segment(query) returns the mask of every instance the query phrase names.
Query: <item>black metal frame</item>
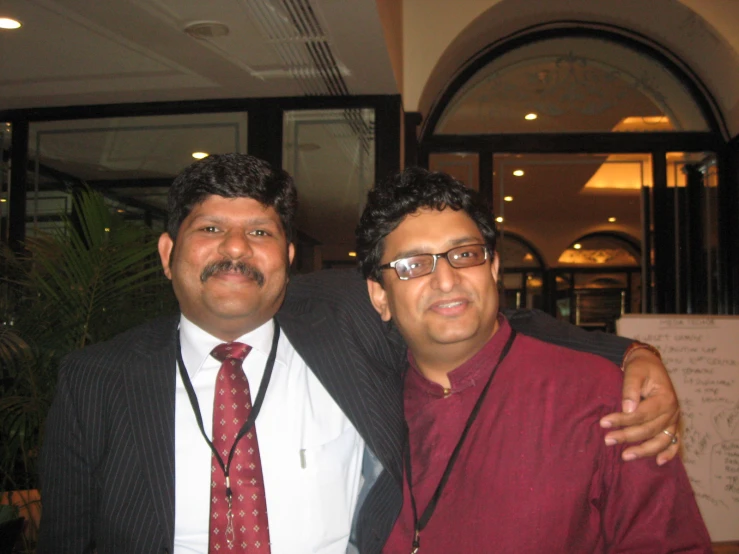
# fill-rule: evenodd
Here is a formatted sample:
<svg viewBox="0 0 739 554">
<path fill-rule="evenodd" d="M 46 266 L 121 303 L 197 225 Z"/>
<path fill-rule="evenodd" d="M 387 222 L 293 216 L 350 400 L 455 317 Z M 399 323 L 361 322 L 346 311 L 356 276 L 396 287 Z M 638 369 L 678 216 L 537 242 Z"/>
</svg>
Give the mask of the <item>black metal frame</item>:
<svg viewBox="0 0 739 554">
<path fill-rule="evenodd" d="M 8 244 L 15 250 L 21 249 L 25 234 L 29 126 L 31 122 L 102 118 L 214 113 L 241 111 L 249 115 L 247 152 L 266 160 L 278 167 L 282 167 L 283 112 L 295 110 L 343 109 L 347 110 L 367 108 L 375 110 L 375 139 L 376 143 L 375 172 L 376 178 L 382 178 L 400 169 L 402 103 L 400 95 L 366 95 L 362 96 L 329 96 L 229 99 L 168 102 L 133 103 L 0 110 L 0 121 L 12 123 L 10 198 L 9 207 L 10 214 Z"/>
</svg>

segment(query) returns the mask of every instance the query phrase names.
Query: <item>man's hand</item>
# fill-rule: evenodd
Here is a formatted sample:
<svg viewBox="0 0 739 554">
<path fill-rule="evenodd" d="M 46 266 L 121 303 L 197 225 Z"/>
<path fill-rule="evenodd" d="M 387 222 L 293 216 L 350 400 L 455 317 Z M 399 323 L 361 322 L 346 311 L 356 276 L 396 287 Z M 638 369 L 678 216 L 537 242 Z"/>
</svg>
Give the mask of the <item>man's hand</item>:
<svg viewBox="0 0 739 554">
<path fill-rule="evenodd" d="M 606 445 L 612 445 L 626 442 L 630 443 L 644 441 L 644 443 L 625 449 L 621 458 L 627 461 L 657 455 L 657 465 L 662 465 L 672 459 L 678 452 L 679 446 L 665 430 L 673 435 L 677 435 L 677 425 L 679 417 L 679 404 L 669 376 L 664 366 L 657 356 L 645 348 L 631 351 L 624 363 L 624 375 L 622 412 L 609 414 L 601 419 L 600 424 L 603 428 L 622 428 L 608 433 L 605 438 Z"/>
</svg>

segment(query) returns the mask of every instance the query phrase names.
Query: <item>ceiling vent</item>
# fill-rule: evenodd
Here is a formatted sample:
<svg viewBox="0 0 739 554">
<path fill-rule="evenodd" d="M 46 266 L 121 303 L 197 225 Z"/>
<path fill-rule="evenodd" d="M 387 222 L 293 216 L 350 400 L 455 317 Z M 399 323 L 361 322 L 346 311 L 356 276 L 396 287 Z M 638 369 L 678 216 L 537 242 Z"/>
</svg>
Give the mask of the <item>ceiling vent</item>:
<svg viewBox="0 0 739 554">
<path fill-rule="evenodd" d="M 329 95 L 342 96 L 350 93 L 342 74 L 347 72 L 339 66 L 311 0 L 255 0 L 246 4 L 251 17 L 268 43 L 272 45 L 285 68 L 298 83 L 306 96 Z"/>
<path fill-rule="evenodd" d="M 227 36 L 230 31 L 227 25 L 219 22 L 211 21 L 197 21 L 189 24 L 185 27 L 184 32 L 194 38 L 202 40 L 205 39 L 210 39 Z"/>
</svg>

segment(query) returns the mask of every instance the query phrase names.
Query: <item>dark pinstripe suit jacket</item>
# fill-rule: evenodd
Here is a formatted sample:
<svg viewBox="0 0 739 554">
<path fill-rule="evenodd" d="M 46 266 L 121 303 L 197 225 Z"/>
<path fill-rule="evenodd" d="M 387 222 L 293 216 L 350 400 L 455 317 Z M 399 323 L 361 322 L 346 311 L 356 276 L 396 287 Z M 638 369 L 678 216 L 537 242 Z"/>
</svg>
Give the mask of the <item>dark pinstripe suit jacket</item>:
<svg viewBox="0 0 739 554">
<path fill-rule="evenodd" d="M 177 315 L 152 321 L 106 342 L 70 355 L 62 365 L 56 397 L 48 417 L 42 463 L 43 514 L 38 552 L 78 552 L 119 553 L 172 552 L 174 521 L 174 442 L 175 346 Z M 362 506 L 358 522 L 358 536 L 361 553 L 379 552 L 401 507 L 402 451 L 404 435 L 400 371 L 405 365 L 405 345 L 395 330 L 381 322 L 368 301 L 365 284 L 353 270 L 321 272 L 295 278 L 277 318 L 293 345 L 344 411 L 385 469 Z M 628 341 L 615 338 L 599 339 L 533 311 L 508 314 L 514 329 L 553 342 L 599 353 L 618 362 Z"/>
</svg>

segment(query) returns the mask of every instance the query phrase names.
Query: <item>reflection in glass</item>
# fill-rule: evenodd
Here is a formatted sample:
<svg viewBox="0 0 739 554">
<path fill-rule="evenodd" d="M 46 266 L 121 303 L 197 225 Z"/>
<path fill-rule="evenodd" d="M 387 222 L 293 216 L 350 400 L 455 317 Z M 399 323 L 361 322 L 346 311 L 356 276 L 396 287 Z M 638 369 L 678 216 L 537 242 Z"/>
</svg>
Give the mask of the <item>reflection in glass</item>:
<svg viewBox="0 0 739 554">
<path fill-rule="evenodd" d="M 429 157 L 429 169 L 432 171 L 440 171 L 450 175 L 473 190 L 479 191 L 479 155 L 476 153 L 456 152 L 458 153 L 432 153 Z"/>
<path fill-rule="evenodd" d="M 166 216 L 166 196 L 173 178 L 194 160 L 193 153 L 200 151 L 208 153 L 246 152 L 247 113 L 193 114 L 40 122 L 30 124 L 29 159 L 34 166 L 28 181 L 27 213 L 31 220 L 26 232 L 31 237 L 35 232 L 55 225 L 61 215 L 69 210 L 69 192 L 75 187 L 84 183 L 101 192 L 112 206 L 128 219 L 137 220 L 158 230 L 162 229 Z"/>
<path fill-rule="evenodd" d="M 298 259 L 294 265 L 299 272 L 312 271 L 322 267 L 353 266 L 357 263 L 350 254 L 354 249 L 354 231 L 363 208 L 367 192 L 374 184 L 375 168 L 374 109 L 351 109 L 347 110 L 310 110 L 285 112 L 283 122 L 283 167 L 294 177 L 299 194 L 298 227 L 300 234 L 298 244 Z"/>
</svg>

